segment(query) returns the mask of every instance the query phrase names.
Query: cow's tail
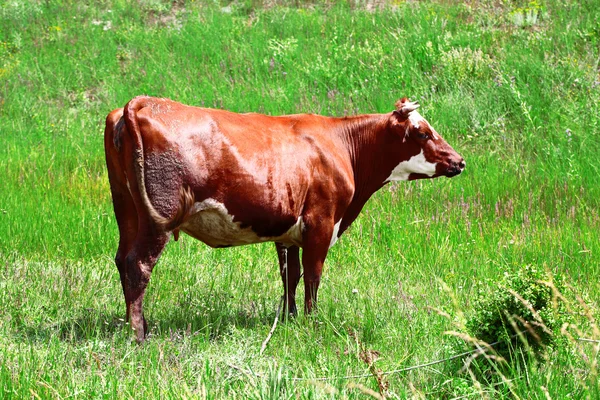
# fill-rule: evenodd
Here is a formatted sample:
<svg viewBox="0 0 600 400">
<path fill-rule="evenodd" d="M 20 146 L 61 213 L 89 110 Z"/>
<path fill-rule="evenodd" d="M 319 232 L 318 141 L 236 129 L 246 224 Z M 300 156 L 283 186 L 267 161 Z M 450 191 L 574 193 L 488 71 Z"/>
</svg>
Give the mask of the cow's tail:
<svg viewBox="0 0 600 400">
<path fill-rule="evenodd" d="M 126 164 L 126 170 L 131 193 L 135 199 L 134 193 L 140 194 L 137 201 L 146 209 L 150 217 L 161 230 L 168 231 L 177 230 L 180 225 L 186 220 L 190 213 L 195 201 L 193 191 L 188 187 L 181 186 L 179 204 L 176 214 L 169 218 L 162 216 L 154 207 L 151 202 L 146 189 L 144 167 L 144 153 L 141 132 L 138 123 L 137 112 L 149 104 L 152 99 L 146 96 L 138 96 L 127 103 L 123 111 L 123 117 L 132 145 L 132 159 Z"/>
</svg>

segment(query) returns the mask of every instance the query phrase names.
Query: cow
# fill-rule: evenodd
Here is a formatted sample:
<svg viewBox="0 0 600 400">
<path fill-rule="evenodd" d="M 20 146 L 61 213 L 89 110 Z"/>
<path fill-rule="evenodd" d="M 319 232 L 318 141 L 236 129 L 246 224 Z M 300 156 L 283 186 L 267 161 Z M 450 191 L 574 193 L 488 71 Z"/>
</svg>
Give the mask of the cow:
<svg viewBox="0 0 600 400">
<path fill-rule="evenodd" d="M 142 308 L 142 301 L 154 266 L 171 236 L 177 240 L 181 231 L 214 248 L 269 242 L 275 243 L 284 290 L 284 311 L 294 316 L 297 312 L 295 295 L 302 268 L 305 290 L 304 311 L 309 314 L 315 307 L 324 262 L 329 250 L 357 217 L 368 199 L 380 188 L 392 181 L 456 176 L 465 169 L 465 161 L 417 111 L 419 104 L 404 98 L 397 101 L 393 112 L 342 117 L 338 118 L 309 114 L 270 116 L 254 113 L 240 114 L 224 110 L 189 106 L 168 99 L 139 96 L 107 115 L 105 131 L 105 154 L 114 209 L 120 236 L 115 262 L 119 271 L 126 304 L 126 318 L 141 343 L 148 331 Z"/>
</svg>

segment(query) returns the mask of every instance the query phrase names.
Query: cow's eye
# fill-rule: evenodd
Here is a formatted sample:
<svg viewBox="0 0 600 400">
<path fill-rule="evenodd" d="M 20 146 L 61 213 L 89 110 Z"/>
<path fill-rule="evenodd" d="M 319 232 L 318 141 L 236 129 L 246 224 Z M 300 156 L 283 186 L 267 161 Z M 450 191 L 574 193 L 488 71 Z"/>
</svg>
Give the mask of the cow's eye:
<svg viewBox="0 0 600 400">
<path fill-rule="evenodd" d="M 424 133 L 418 132 L 417 135 L 418 138 L 424 140 L 429 139 L 429 135 L 426 133 Z"/>
</svg>

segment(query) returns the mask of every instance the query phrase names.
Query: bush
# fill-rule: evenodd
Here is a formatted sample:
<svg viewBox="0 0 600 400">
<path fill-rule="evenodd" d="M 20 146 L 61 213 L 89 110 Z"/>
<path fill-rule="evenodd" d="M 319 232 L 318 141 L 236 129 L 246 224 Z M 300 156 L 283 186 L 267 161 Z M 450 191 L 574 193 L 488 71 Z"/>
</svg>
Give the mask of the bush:
<svg viewBox="0 0 600 400">
<path fill-rule="evenodd" d="M 481 285 L 475 300 L 473 315 L 468 319 L 466 326 L 470 335 L 491 344 L 499 341 L 495 348 L 498 354 L 506 358 L 510 355 L 509 350 L 524 346 L 529 346 L 539 355 L 546 347 L 558 344 L 564 337 L 560 332 L 562 325 L 571 321 L 565 300 L 566 287 L 562 279 L 548 271 L 543 271 L 531 266 L 526 266 L 513 273 L 505 272 L 500 282 Z M 489 290 L 495 286 L 497 290 Z"/>
</svg>

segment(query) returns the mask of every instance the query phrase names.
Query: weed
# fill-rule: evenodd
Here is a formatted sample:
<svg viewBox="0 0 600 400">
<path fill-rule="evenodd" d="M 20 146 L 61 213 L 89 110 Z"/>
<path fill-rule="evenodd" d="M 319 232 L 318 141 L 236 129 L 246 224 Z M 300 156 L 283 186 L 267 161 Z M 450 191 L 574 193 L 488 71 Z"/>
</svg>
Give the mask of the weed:
<svg viewBox="0 0 600 400">
<path fill-rule="evenodd" d="M 473 311 L 465 326 L 471 336 L 488 343 L 498 343 L 494 349 L 497 354 L 507 358 L 522 346 L 530 348 L 537 353 L 544 351 L 547 346 L 559 346 L 568 344 L 560 333 L 562 326 L 573 321 L 565 303 L 566 287 L 560 276 L 556 276 L 547 271 L 528 265 L 513 272 L 504 272 L 501 280 L 488 282 L 480 286 L 473 305 Z M 560 297 L 554 293 L 563 293 Z M 547 282 L 553 283 L 551 287 Z"/>
</svg>

